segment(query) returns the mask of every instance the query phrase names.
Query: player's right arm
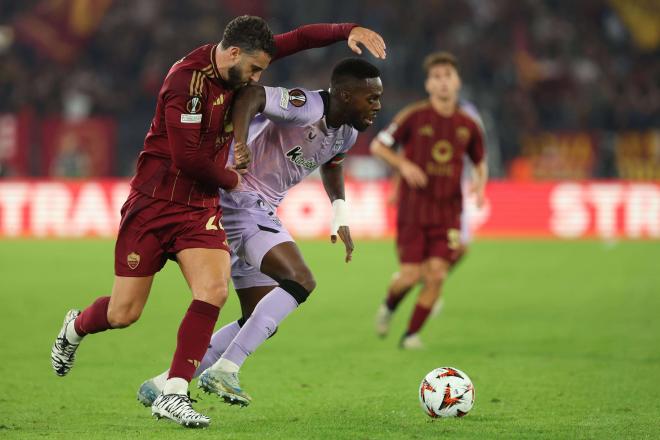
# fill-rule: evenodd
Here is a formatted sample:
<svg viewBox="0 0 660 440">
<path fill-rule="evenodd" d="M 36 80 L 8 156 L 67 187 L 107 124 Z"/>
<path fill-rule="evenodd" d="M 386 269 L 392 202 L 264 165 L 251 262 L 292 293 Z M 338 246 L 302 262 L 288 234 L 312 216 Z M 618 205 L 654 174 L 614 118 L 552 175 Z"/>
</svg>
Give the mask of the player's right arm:
<svg viewBox="0 0 660 440">
<path fill-rule="evenodd" d="M 395 151 L 395 147 L 408 141 L 410 137 L 410 126 L 408 113 L 405 109 L 397 115 L 387 129 L 380 132 L 372 141 L 370 147 L 371 153 L 377 157 L 381 158 L 397 171 L 410 187 L 415 188 L 424 188 L 428 182 L 428 178 L 421 168 L 416 164 L 406 158 L 404 154 L 399 154 Z"/>
<path fill-rule="evenodd" d="M 182 70 L 173 72 L 166 80 L 168 88 L 164 94 L 163 99 L 167 136 L 174 165 L 186 175 L 209 185 L 216 186 L 226 189 L 233 189 L 238 185 L 240 177 L 236 172 L 230 169 L 225 169 L 225 164 L 215 162 L 211 151 L 206 151 L 200 148 L 201 140 L 201 124 L 205 107 L 200 73 Z"/>
<path fill-rule="evenodd" d="M 276 54 L 272 61 L 288 56 L 303 50 L 327 46 L 337 41 L 348 40 L 349 47 L 357 54 L 362 54 L 359 45 L 364 45 L 375 58 L 386 59 L 386 47 L 383 38 L 377 33 L 371 30 L 352 23 L 346 23 L 332 24 L 322 23 L 302 26 L 287 33 L 275 35 Z"/>
</svg>

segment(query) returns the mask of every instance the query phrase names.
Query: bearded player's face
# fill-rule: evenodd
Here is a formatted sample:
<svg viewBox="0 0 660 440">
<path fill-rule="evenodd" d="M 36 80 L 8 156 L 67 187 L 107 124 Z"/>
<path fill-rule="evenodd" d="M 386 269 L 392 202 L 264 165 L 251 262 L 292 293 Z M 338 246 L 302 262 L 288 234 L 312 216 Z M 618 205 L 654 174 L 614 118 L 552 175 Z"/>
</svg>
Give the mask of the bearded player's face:
<svg viewBox="0 0 660 440">
<path fill-rule="evenodd" d="M 373 124 L 374 120 L 381 108 L 380 99 L 383 93 L 383 87 L 380 78 L 369 78 L 359 82 L 361 83 L 353 88 L 350 95 L 349 115 L 350 125 L 359 131 L 363 131 Z"/>
<path fill-rule="evenodd" d="M 264 51 L 258 51 L 251 53 L 241 51 L 235 58 L 235 64 L 228 69 L 228 77 L 226 81 L 232 89 L 236 89 L 246 85 L 252 82 L 258 82 L 262 73 L 270 63 L 271 58 Z"/>
<path fill-rule="evenodd" d="M 437 99 L 454 101 L 458 98 L 458 94 L 461 86 L 460 76 L 454 66 L 450 64 L 438 64 L 429 69 L 425 85 L 427 93 L 432 97 Z"/>
</svg>

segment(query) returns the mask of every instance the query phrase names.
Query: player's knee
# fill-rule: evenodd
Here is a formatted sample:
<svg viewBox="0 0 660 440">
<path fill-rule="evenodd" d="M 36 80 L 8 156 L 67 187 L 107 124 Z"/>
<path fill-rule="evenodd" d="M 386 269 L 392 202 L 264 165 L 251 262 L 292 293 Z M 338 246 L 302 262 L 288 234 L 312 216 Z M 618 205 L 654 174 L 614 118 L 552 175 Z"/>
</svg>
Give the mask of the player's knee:
<svg viewBox="0 0 660 440">
<path fill-rule="evenodd" d="M 310 284 L 308 283 L 307 285 L 312 287 L 312 290 L 308 290 L 304 285 L 300 284 L 297 281 L 285 279 L 280 281 L 280 287 L 292 296 L 296 301 L 299 305 L 306 301 L 315 286 L 315 280 Z"/>
<path fill-rule="evenodd" d="M 436 268 L 438 269 L 425 271 L 423 278 L 425 285 L 430 286 L 441 286 L 446 278 L 447 273 L 446 268 Z"/>
<path fill-rule="evenodd" d="M 421 269 L 417 268 L 409 268 L 404 270 L 401 270 L 399 276 L 403 284 L 409 287 L 414 285 L 418 283 L 421 279 L 422 274 Z"/>
<path fill-rule="evenodd" d="M 301 267 L 294 268 L 290 268 L 286 272 L 279 277 L 282 280 L 287 280 L 295 283 L 301 286 L 310 294 L 316 287 L 316 282 L 314 277 L 310 270 L 305 266 Z"/>
<path fill-rule="evenodd" d="M 137 308 L 124 308 L 120 309 L 108 309 L 107 317 L 108 321 L 112 328 L 125 328 L 133 324 L 140 318 L 142 310 Z"/>
<path fill-rule="evenodd" d="M 223 279 L 210 279 L 193 287 L 193 295 L 194 299 L 206 302 L 217 306 L 222 307 L 226 301 L 228 296 L 228 291 L 227 282 Z"/>
</svg>

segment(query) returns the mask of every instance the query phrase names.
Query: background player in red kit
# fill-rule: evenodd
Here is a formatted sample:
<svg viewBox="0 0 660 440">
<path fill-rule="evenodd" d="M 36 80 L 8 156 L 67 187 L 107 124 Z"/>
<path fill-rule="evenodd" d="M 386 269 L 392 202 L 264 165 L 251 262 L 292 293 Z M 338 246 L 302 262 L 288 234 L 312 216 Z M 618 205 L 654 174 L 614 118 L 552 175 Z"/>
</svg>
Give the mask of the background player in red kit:
<svg viewBox="0 0 660 440">
<path fill-rule="evenodd" d="M 397 242 L 400 269 L 391 282 L 385 303 L 380 307 L 377 316 L 377 330 L 382 337 L 387 333 L 392 315 L 402 298 L 421 279 L 423 286 L 406 331 L 401 341 L 402 348 L 422 348 L 418 333 L 440 295 L 442 285 L 450 267 L 460 257 L 460 221 L 462 209 L 461 177 L 466 153 L 475 166 L 473 187 L 476 194 L 478 207 L 483 204 L 485 186 L 488 172 L 484 152 L 482 128 L 472 115 L 463 110 L 458 102 L 461 83 L 455 56 L 445 52 L 430 54 L 425 60 L 424 67 L 427 74 L 425 87 L 430 99 L 411 104 L 400 112 L 386 130 L 381 132 L 371 144 L 372 153 L 383 159 L 400 173 L 402 179 L 398 201 Z M 392 148 L 398 145 L 403 145 L 403 154 L 398 154 Z"/>
<path fill-rule="evenodd" d="M 58 375 L 63 376 L 71 369 L 77 347 L 84 336 L 110 329 L 127 327 L 138 319 L 148 298 L 154 274 L 162 268 L 167 258 L 175 256 L 193 295 L 193 300 L 179 328 L 176 348 L 163 392 L 152 405 L 152 413 L 158 417 L 166 417 L 188 427 L 207 427 L 211 419 L 194 410 L 187 395 L 188 385 L 206 350 L 221 307 L 226 300 L 230 261 L 225 234 L 220 223 L 221 210 L 218 204 L 218 187 L 230 190 L 238 185 L 241 177 L 235 170 L 225 168 L 233 133 L 229 115 L 234 91 L 249 82 L 257 80 L 271 61 L 307 48 L 318 47 L 348 38 L 350 47 L 358 51 L 357 44 L 362 42 L 375 56 L 384 57 L 384 43 L 375 32 L 349 24 L 305 26 L 289 33 L 273 36 L 265 21 L 258 17 L 241 16 L 227 24 L 221 43 L 202 46 L 175 63 L 166 76 L 159 94 L 156 111 L 139 158 L 135 177 L 131 180 L 131 192 L 122 209 L 122 217 L 115 250 L 115 278 L 111 296 L 101 297 L 83 311 L 72 310 L 68 312 L 51 351 L 52 366 Z"/>
</svg>

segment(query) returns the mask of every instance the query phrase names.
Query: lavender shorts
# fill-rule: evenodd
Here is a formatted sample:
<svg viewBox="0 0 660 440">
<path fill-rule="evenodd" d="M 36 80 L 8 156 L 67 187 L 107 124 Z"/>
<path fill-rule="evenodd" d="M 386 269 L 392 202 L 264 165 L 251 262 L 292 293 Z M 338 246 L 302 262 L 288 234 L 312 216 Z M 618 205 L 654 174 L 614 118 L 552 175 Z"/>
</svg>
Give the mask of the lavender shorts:
<svg viewBox="0 0 660 440">
<path fill-rule="evenodd" d="M 276 215 L 276 210 L 260 197 L 259 193 L 251 192 L 230 192 L 220 191 L 223 215 L 221 222 L 224 228 L 232 254 L 231 259 L 231 276 L 235 288 L 240 289 L 258 286 L 278 286 L 277 282 L 260 271 L 261 262 L 266 253 L 275 246 L 281 243 L 294 241 L 289 233 Z"/>
</svg>

